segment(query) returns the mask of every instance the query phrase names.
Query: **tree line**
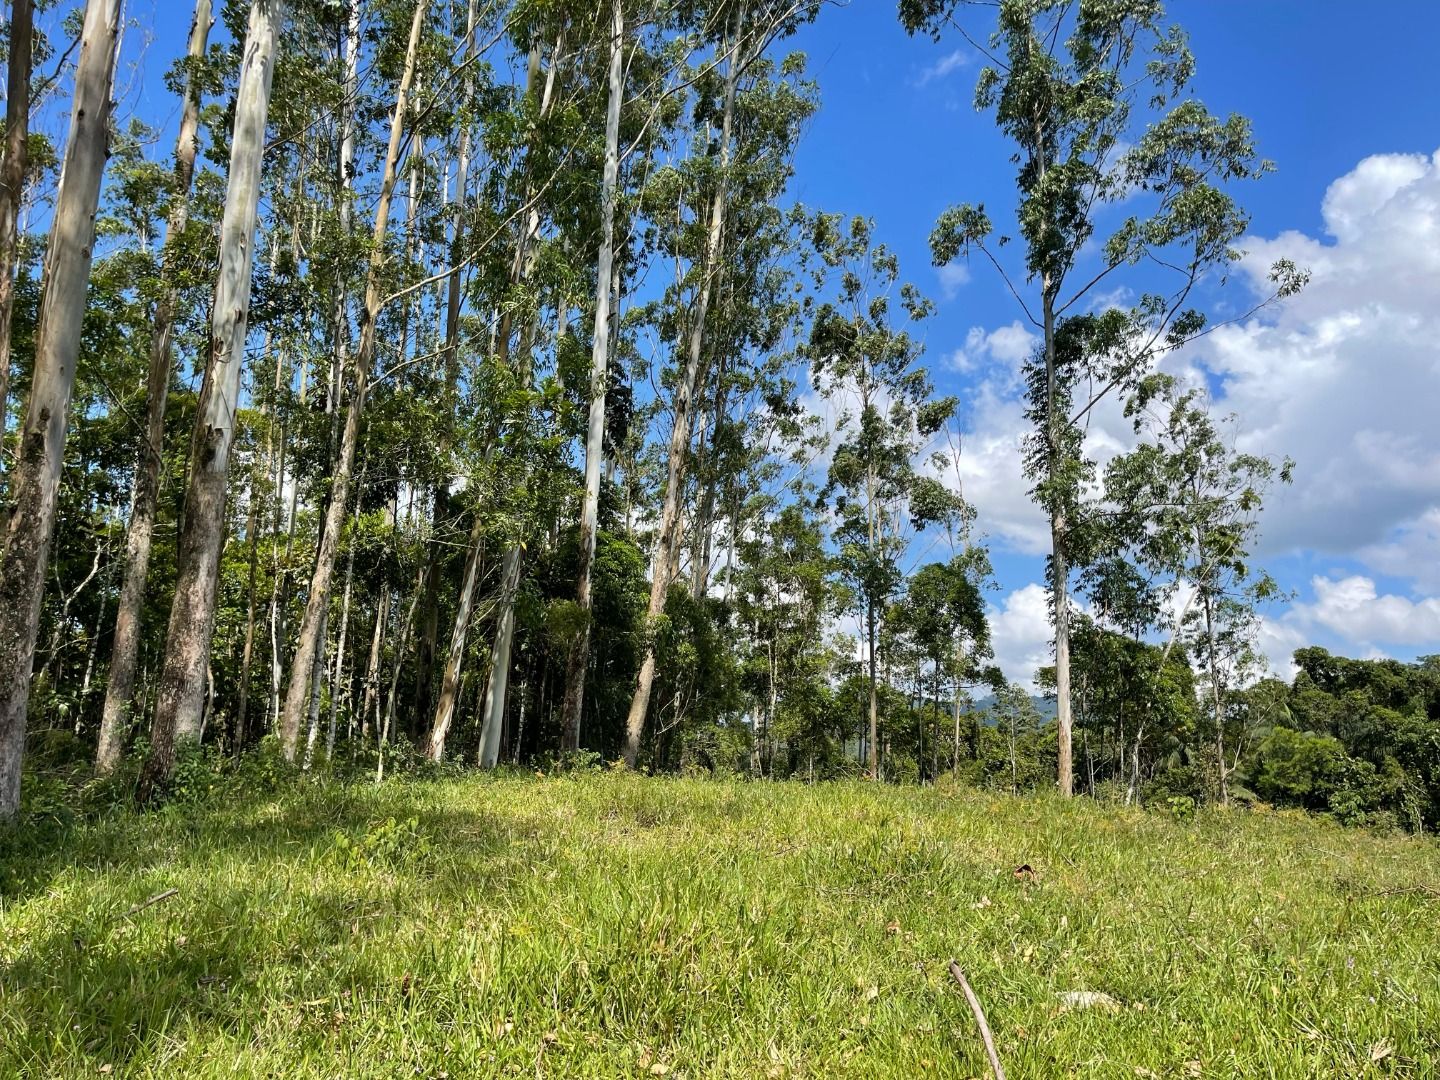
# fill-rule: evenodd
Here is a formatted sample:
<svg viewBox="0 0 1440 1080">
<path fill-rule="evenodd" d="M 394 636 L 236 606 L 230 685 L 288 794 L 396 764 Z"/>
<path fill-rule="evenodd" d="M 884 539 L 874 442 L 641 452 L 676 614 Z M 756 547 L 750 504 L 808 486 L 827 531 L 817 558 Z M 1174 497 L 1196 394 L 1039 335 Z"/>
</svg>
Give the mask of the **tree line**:
<svg viewBox="0 0 1440 1080">
<path fill-rule="evenodd" d="M 936 313 L 867 219 L 794 203 L 795 148 L 821 101 L 793 39 L 815 18 L 844 19 L 818 0 L 196 0 L 187 50 L 166 77 L 180 112 L 172 148 L 142 118 L 113 116 L 122 4 L 97 0 L 37 27 L 33 0 L 11 0 L 0 218 L 0 393 L 6 509 L 0 607 L 0 818 L 18 813 L 25 746 L 65 734 L 144 803 L 164 793 L 185 754 L 238 755 L 259 744 L 304 770 L 467 760 L 479 766 L 591 755 L 655 769 L 735 769 L 761 776 L 997 777 L 1047 774 L 1065 794 L 1117 784 L 1133 799 L 1168 770 L 1192 769 L 1196 793 L 1226 802 L 1255 772 L 1256 614 L 1280 592 L 1252 562 L 1264 495 L 1292 466 L 1237 451 L 1234 425 L 1175 360 L 1216 325 L 1208 316 L 1248 222 L 1237 193 L 1269 170 L 1243 117 L 1216 118 L 1194 96 L 1194 57 L 1158 2 L 901 0 L 898 18 L 912 34 L 956 37 L 986 59 L 975 98 L 1012 145 L 1017 189 L 1003 218 L 969 202 L 944 212 L 930 240 L 936 266 L 967 258 L 1000 276 L 1035 344 L 1018 371 L 1031 431 L 1017 451 L 1048 524 L 1054 726 L 1043 725 L 993 664 L 986 595 L 993 583 L 984 533 L 959 484 L 965 401 L 939 393 L 924 364 L 923 327 Z M 1106 407 L 1134 423 L 1134 448 L 1101 461 L 1086 432 Z M 68 87 L 69 134 L 58 147 L 30 129 L 31 116 Z M 1263 307 L 1303 287 L 1304 272 L 1280 263 Z M 973 698 L 999 692 L 984 719 Z"/>
</svg>

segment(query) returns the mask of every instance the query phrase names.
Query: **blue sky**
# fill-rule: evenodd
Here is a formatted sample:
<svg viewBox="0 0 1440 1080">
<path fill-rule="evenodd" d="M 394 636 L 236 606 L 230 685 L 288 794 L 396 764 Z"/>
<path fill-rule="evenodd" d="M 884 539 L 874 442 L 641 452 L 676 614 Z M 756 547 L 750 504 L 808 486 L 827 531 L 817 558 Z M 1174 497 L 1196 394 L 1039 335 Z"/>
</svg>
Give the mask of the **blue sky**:
<svg viewBox="0 0 1440 1080">
<path fill-rule="evenodd" d="M 1260 151 L 1277 170 L 1241 193 L 1252 218 L 1254 268 L 1287 254 L 1316 273 L 1311 289 L 1294 303 L 1242 328 L 1188 361 L 1204 371 L 1222 412 L 1236 412 L 1239 437 L 1248 448 L 1297 458 L 1297 483 L 1272 499 L 1262 562 L 1297 599 L 1267 621 L 1262 643 L 1280 672 L 1294 646 L 1313 642 L 1355 655 L 1412 656 L 1440 650 L 1440 430 L 1432 418 L 1440 399 L 1440 151 L 1440 92 L 1433 44 L 1440 40 L 1440 5 L 1404 0 L 1375 5 L 1364 23 L 1353 4 L 1311 0 L 1195 0 L 1170 4 L 1169 15 L 1188 29 L 1198 62 L 1197 93 L 1214 113 L 1240 112 L 1252 119 Z M 1005 467 L 1021 428 L 1000 376 L 1014 365 L 1017 310 L 993 271 L 977 261 L 963 282 L 932 269 L 925 241 L 938 214 L 952 202 L 985 202 L 998 222 L 1013 203 L 1013 165 L 992 120 L 971 105 L 979 60 L 959 36 L 909 38 L 897 23 L 893 0 L 856 0 L 828 12 L 800 38 L 823 102 L 800 150 L 795 193 L 806 204 L 875 218 L 878 237 L 899 252 L 904 272 L 940 304 L 927 329 L 928 361 L 941 388 L 967 402 L 966 443 L 975 473 L 965 484 L 992 545 L 1001 588 L 996 597 L 997 651 L 1011 678 L 1024 679 L 1047 657 L 1041 566 L 1016 469 Z M 1236 276 L 1220 303 L 1242 311 L 1254 295 L 1248 272 Z M 954 370 L 962 352 L 969 371 Z"/>
<path fill-rule="evenodd" d="M 1254 296 L 1250 278 L 1276 257 L 1289 256 L 1314 271 L 1311 287 L 1287 307 L 1216 337 L 1186 363 L 1216 389 L 1218 409 L 1235 413 L 1244 448 L 1297 458 L 1297 483 L 1275 497 L 1265 519 L 1264 564 L 1297 599 L 1267 621 L 1262 644 L 1280 672 L 1294 647 L 1313 642 L 1353 655 L 1412 656 L 1440 651 L 1440 262 L 1440 98 L 1435 47 L 1440 38 L 1440 5 L 1430 0 L 1386 0 L 1363 11 L 1337 0 L 1190 0 L 1170 4 L 1169 17 L 1187 27 L 1198 62 L 1197 93 L 1214 112 L 1251 117 L 1262 154 L 1276 163 L 1276 172 L 1244 190 L 1255 256 L 1219 301 L 1240 311 Z M 938 213 L 954 202 L 984 202 L 999 222 L 1014 198 L 1010 148 L 971 103 L 979 62 L 955 34 L 938 43 L 906 36 L 896 20 L 894 0 L 852 0 L 829 9 L 791 45 L 807 52 L 823 103 L 799 150 L 794 196 L 812 207 L 875 218 L 878 238 L 900 253 L 903 272 L 937 301 L 940 310 L 925 329 L 929 363 L 942 390 L 963 400 L 968 494 L 991 543 L 999 580 L 994 616 L 998 658 L 1011 677 L 1025 681 L 1048 658 L 1036 515 L 1018 475 L 1019 414 L 1007 379 L 1027 342 L 1013 301 L 984 264 L 943 277 L 931 266 L 926 240 Z M 183 0 L 130 0 L 121 110 L 169 128 L 178 109 L 161 76 L 183 49 L 191 7 Z M 1099 434 L 1123 441 L 1123 425 L 1112 414 Z"/>
</svg>

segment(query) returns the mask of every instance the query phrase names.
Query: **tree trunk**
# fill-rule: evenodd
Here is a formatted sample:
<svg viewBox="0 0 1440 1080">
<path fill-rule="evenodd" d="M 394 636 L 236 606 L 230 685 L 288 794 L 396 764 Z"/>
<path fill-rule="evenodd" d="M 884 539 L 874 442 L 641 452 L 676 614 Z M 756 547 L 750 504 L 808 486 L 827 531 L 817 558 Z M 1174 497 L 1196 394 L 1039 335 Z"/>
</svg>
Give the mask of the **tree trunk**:
<svg viewBox="0 0 1440 1080">
<path fill-rule="evenodd" d="M 380 277 L 385 258 L 384 248 L 411 88 L 415 76 L 416 58 L 428 0 L 418 0 L 414 11 L 403 72 L 399 84 L 377 204 L 359 346 L 353 358 L 351 395 L 310 586 L 279 726 L 283 751 L 287 760 L 294 761 L 324 616 L 329 603 L 340 532 L 343 525 L 376 339 L 376 325 L 383 300 Z"/>
<path fill-rule="evenodd" d="M 868 775 L 871 780 L 879 780 L 878 738 L 878 694 L 876 640 L 876 615 L 875 606 L 872 601 L 867 607 L 868 673 L 869 683 L 868 720 Z"/>
<path fill-rule="evenodd" d="M 712 296 L 713 279 L 719 268 L 728 195 L 726 172 L 730 163 L 736 92 L 742 64 L 738 53 L 740 36 L 744 29 L 744 4 L 737 8 L 725 88 L 720 148 L 719 173 L 710 213 L 707 236 L 690 328 L 686 364 L 674 401 L 674 424 L 668 450 L 667 479 L 647 614 L 647 631 L 637 683 L 627 718 L 624 760 L 633 769 L 637 761 L 657 665 L 652 630 L 664 607 L 673 573 L 671 552 L 678 544 L 686 456 L 689 452 L 692 403 L 699 389 L 707 315 Z"/>
<path fill-rule="evenodd" d="M 516 544 L 506 552 L 503 563 L 500 597 L 501 608 L 497 623 L 495 648 L 492 653 L 490 673 L 482 707 L 483 722 L 478 757 L 480 768 L 494 768 L 498 761 L 507 695 L 510 661 L 514 632 L 514 600 L 519 587 L 522 549 Z"/>
<path fill-rule="evenodd" d="M 1068 593 L 1067 520 L 1063 507 L 1056 501 L 1059 497 L 1052 489 L 1049 510 L 1052 548 L 1051 559 L 1051 583 L 1054 625 L 1058 742 L 1057 782 L 1061 794 L 1066 798 L 1073 796 L 1072 727 L 1069 597 Z M 1047 477 L 1053 486 L 1059 471 L 1060 426 L 1065 420 L 1060 414 L 1057 401 L 1056 338 L 1054 284 L 1048 271 L 1042 281 L 1044 351 L 1046 371 L 1046 418 Z"/>
<path fill-rule="evenodd" d="M 14 279 L 19 237 L 18 226 L 28 166 L 28 145 L 33 33 L 33 0 L 12 0 L 9 30 L 5 151 L 0 170 L 0 447 L 2 451 L 7 423 Z M 4 454 L 0 453 L 0 468 Z"/>
<path fill-rule="evenodd" d="M 484 548 L 484 519 L 477 515 L 472 531 L 449 652 L 441 686 L 427 752 L 433 761 L 443 761 L 446 740 L 457 706 L 465 650 L 478 584 L 479 570 Z"/>
<path fill-rule="evenodd" d="M 192 437 L 189 484 L 177 555 L 178 572 L 151 735 L 152 751 L 138 794 L 142 801 L 150 797 L 156 784 L 167 779 L 173 767 L 176 740 L 198 739 L 215 614 L 219 562 L 224 540 L 230 452 L 234 438 L 248 322 L 255 231 L 272 76 L 283 9 L 282 0 L 255 0 L 251 9 L 238 90 L 229 177 L 220 235 L 220 255 L 209 350 Z"/>
<path fill-rule="evenodd" d="M 577 583 L 577 601 L 581 615 L 581 627 L 568 655 L 562 713 L 562 751 L 579 750 L 586 676 L 589 658 L 592 599 L 592 569 L 596 549 L 611 335 L 611 304 L 617 289 L 614 253 L 616 204 L 619 172 L 619 130 L 624 94 L 623 42 L 624 21 L 622 0 L 612 0 L 612 11 L 604 158 L 601 195 L 601 238 L 597 262 L 596 314 L 592 349 L 588 423 L 585 449 L 584 492 L 580 517 Z"/>
<path fill-rule="evenodd" d="M 95 219 L 102 176 L 106 161 L 121 6 L 120 0 L 89 0 L 85 10 L 69 132 L 54 209 L 37 325 L 32 383 L 10 495 L 12 507 L 0 556 L 0 822 L 18 814 L 29 695 L 46 568 L 53 529 L 95 237 Z"/>
<path fill-rule="evenodd" d="M 133 506 L 126 539 L 126 559 L 117 612 L 107 689 L 103 707 L 95 771 L 103 776 L 112 772 L 121 759 L 132 716 L 136 663 L 140 640 L 140 623 L 156 516 L 167 398 L 172 371 L 172 333 L 179 299 L 177 287 L 167 287 L 157 301 L 150 343 L 145 437 L 138 463 Z M 166 229 L 167 257 L 181 241 L 186 228 L 196 156 L 200 92 L 192 77 L 187 77 L 175 154 L 175 191 Z M 212 0 L 196 0 L 187 56 L 193 64 L 204 57 L 212 21 Z M 167 266 L 166 281 L 174 281 L 174 267 Z"/>
</svg>

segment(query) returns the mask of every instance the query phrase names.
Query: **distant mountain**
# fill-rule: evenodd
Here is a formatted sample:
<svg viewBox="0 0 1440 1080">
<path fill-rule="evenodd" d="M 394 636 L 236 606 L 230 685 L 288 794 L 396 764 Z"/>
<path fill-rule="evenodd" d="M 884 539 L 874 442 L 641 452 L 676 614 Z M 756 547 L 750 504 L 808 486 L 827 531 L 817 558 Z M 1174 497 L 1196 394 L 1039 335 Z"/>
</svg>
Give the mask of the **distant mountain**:
<svg viewBox="0 0 1440 1080">
<path fill-rule="evenodd" d="M 1056 718 L 1058 707 L 1055 700 L 1040 695 L 1031 695 L 1030 699 L 1034 707 L 1043 719 L 1048 721 Z M 992 693 L 983 697 L 975 699 L 971 711 L 985 711 L 991 709 L 997 700 Z"/>
</svg>

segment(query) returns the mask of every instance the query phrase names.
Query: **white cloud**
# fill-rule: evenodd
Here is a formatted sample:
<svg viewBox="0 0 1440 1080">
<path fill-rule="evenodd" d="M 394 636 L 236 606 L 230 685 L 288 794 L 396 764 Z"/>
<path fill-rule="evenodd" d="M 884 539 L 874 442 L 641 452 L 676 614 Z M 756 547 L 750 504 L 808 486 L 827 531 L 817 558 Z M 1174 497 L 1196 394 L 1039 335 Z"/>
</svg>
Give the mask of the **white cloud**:
<svg viewBox="0 0 1440 1080">
<path fill-rule="evenodd" d="M 1396 526 L 1384 541 L 1362 548 L 1359 559 L 1367 566 L 1393 577 L 1412 579 L 1418 588 L 1432 595 L 1440 593 L 1440 507 L 1433 507 L 1419 517 Z"/>
<path fill-rule="evenodd" d="M 1222 380 L 1220 407 L 1241 417 L 1242 448 L 1297 459 L 1295 487 L 1273 499 L 1264 527 L 1270 549 L 1308 548 L 1336 554 L 1384 556 L 1384 546 L 1440 508 L 1440 429 L 1434 422 L 1434 403 L 1440 379 L 1440 161 L 1440 155 L 1376 155 L 1330 185 L 1322 209 L 1329 242 L 1290 231 L 1272 239 L 1248 238 L 1244 270 L 1260 293 L 1268 289 L 1267 270 L 1276 259 L 1288 258 L 1313 273 L 1309 286 L 1270 315 L 1216 330 L 1197 351 L 1197 358 Z M 1418 565 L 1407 576 L 1422 577 L 1427 570 Z"/>
<path fill-rule="evenodd" d="M 1417 601 L 1393 594 L 1379 594 L 1373 579 L 1359 575 L 1352 575 L 1336 580 L 1322 575 L 1311 579 L 1316 599 L 1313 603 L 1296 605 L 1286 618 L 1299 626 L 1319 626 L 1349 641 L 1376 647 L 1387 646 L 1415 646 L 1440 640 L 1440 598 L 1431 597 Z"/>
<path fill-rule="evenodd" d="M 971 273 L 967 265 L 955 261 L 938 268 L 937 275 L 943 297 L 947 300 L 953 300 L 958 294 L 959 290 L 971 281 Z"/>
<path fill-rule="evenodd" d="M 916 86 L 924 86 L 933 81 L 942 79 L 969 64 L 969 56 L 962 49 L 957 49 L 940 58 L 934 63 L 924 68 L 914 82 Z"/>
<path fill-rule="evenodd" d="M 1008 594 L 1000 608 L 992 607 L 989 612 L 991 635 L 996 661 L 1008 680 L 1022 686 L 1030 693 L 1036 692 L 1034 679 L 1037 669 L 1054 663 L 1051 648 L 1052 632 L 1050 622 L 1046 589 L 1038 583 L 1030 583 Z"/>
</svg>

